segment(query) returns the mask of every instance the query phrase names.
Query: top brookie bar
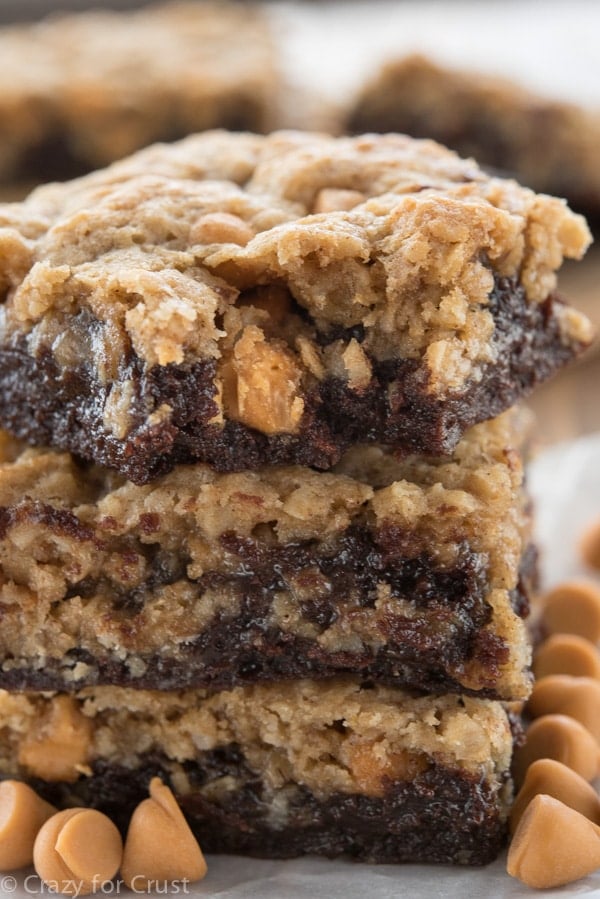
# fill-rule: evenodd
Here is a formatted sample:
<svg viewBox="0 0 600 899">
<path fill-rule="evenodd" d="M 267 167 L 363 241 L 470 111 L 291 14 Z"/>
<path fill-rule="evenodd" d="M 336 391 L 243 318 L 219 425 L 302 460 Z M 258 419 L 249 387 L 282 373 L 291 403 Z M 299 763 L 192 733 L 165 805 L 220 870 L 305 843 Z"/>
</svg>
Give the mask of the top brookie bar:
<svg viewBox="0 0 600 899">
<path fill-rule="evenodd" d="M 511 81 L 481 73 L 449 69 L 417 54 L 386 63 L 364 88 L 348 116 L 347 127 L 353 133 L 398 131 L 418 137 L 438 140 L 464 155 L 473 156 L 481 163 L 512 174 L 534 189 L 565 197 L 575 208 L 584 212 L 596 223 L 600 218 L 600 114 L 565 102 L 553 101 L 532 93 Z"/>
<path fill-rule="evenodd" d="M 0 96 L 0 183 L 23 179 L 37 182 L 77 175 L 108 163 L 157 140 L 174 140 L 194 132 L 216 127 L 260 131 L 272 129 L 281 82 L 276 70 L 275 51 L 268 20 L 252 3 L 172 3 L 135 12 L 95 11 L 69 15 L 56 15 L 39 23 L 0 28 L 0 57 L 6 74 Z"/>
<path fill-rule="evenodd" d="M 534 194 L 511 181 L 495 179 L 436 144 L 398 136 L 343 138 L 284 132 L 265 137 L 212 131 L 169 146 L 154 146 L 110 168 L 73 182 L 40 188 L 22 203 L 0 207 L 0 283 L 5 297 L 0 324 L 0 424 L 29 442 L 57 446 L 113 467 L 137 483 L 145 483 L 180 462 L 201 460 L 225 472 L 285 461 L 328 469 L 352 443 L 378 441 L 404 453 L 448 453 L 469 425 L 495 416 L 585 347 L 592 338 L 590 322 L 557 298 L 555 272 L 564 257 L 581 257 L 590 239 L 584 220 L 570 212 L 563 201 Z"/>
</svg>

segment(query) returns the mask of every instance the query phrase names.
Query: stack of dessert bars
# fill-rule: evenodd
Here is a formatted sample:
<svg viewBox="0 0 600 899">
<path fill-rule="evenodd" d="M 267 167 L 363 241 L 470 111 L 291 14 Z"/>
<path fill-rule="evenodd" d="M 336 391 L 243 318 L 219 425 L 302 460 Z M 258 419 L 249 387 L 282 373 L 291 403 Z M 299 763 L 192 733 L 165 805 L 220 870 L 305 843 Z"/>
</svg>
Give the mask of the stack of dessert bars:
<svg viewBox="0 0 600 899">
<path fill-rule="evenodd" d="M 493 177 L 434 143 L 397 136 L 342 138 L 282 131 L 266 137 L 210 131 L 169 146 L 157 145 L 80 180 L 41 187 L 21 203 L 0 207 L 0 422 L 2 426 L 0 478 L 0 773 L 26 780 L 57 805 L 85 803 L 105 810 L 122 826 L 156 774 L 171 785 L 204 849 L 275 857 L 346 854 L 371 861 L 486 863 L 502 844 L 511 791 L 512 726 L 507 707 L 528 696 L 530 651 L 524 622 L 535 569 L 530 507 L 522 481 L 529 418 L 514 403 L 590 343 L 590 324 L 554 292 L 562 257 L 580 258 L 590 239 L 585 223 L 562 202 Z"/>
</svg>

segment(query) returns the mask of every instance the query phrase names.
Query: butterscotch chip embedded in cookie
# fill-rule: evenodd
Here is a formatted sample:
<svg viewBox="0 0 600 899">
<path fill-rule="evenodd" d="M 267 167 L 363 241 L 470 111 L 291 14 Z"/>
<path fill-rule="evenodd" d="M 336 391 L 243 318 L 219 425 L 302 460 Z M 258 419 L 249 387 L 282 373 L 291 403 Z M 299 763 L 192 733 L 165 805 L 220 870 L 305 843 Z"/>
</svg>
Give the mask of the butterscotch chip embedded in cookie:
<svg viewBox="0 0 600 899">
<path fill-rule="evenodd" d="M 204 464 L 181 466 L 149 485 L 137 486 L 104 469 L 86 466 L 66 453 L 29 449 L 0 465 L 0 601 L 4 613 L 0 635 L 0 687 L 68 691 L 98 683 L 160 689 L 232 685 L 263 680 L 356 673 L 368 679 L 439 692 L 473 692 L 506 699 L 527 698 L 530 688 L 530 647 L 524 620 L 536 571 L 536 554 L 530 543 L 529 501 L 523 487 L 522 446 L 529 428 L 518 410 L 470 429 L 451 457 L 398 459 L 378 447 L 355 447 L 330 473 L 294 466 L 272 466 L 249 472 L 218 474 Z M 54 719 L 40 719 L 37 735 L 21 742 L 21 761 L 30 773 L 49 779 L 75 778 L 87 762 L 86 722 L 64 696 L 52 705 Z"/>
<path fill-rule="evenodd" d="M 81 713 L 77 705 L 70 696 L 58 696 L 55 702 L 47 708 L 47 715 L 40 718 L 26 740 L 22 741 L 19 751 L 19 763 L 28 774 L 52 781 L 74 782 L 87 767 L 90 736 L 90 723 Z"/>
<path fill-rule="evenodd" d="M 283 131 L 266 137 L 210 131 L 175 144 L 155 146 L 84 179 L 39 188 L 22 203 L 0 206 L 0 286 L 6 290 L 0 323 L 0 425 L 33 444 L 54 445 L 116 469 L 136 483 L 146 483 L 181 462 L 203 461 L 222 471 L 246 470 L 277 462 L 329 469 L 350 444 L 379 442 L 403 453 L 449 454 L 468 426 L 499 414 L 589 344 L 592 326 L 556 294 L 556 273 L 564 258 L 581 258 L 591 238 L 582 218 L 571 213 L 565 203 L 490 176 L 438 145 L 397 135 L 341 138 Z"/>
<path fill-rule="evenodd" d="M 484 864 L 496 856 L 503 844 L 511 793 L 509 770 L 513 739 L 507 714 L 501 703 L 456 695 L 419 696 L 388 687 L 360 684 L 355 680 L 300 680 L 219 691 L 151 691 L 117 688 L 85 688 L 74 699 L 91 726 L 90 772 L 71 784 L 36 781 L 47 799 L 76 802 L 106 810 L 122 828 L 141 801 L 143 812 L 133 813 L 137 836 L 125 851 L 124 879 L 140 874 L 166 880 L 177 872 L 175 855 L 168 863 L 169 852 L 180 837 L 181 820 L 173 805 L 173 794 L 203 851 L 283 858 L 309 853 L 332 857 L 344 854 L 376 862 L 426 862 Z M 0 691 L 0 775 L 13 776 L 20 772 L 17 747 L 57 698 L 44 693 L 10 694 Z M 201 866 L 197 848 L 187 858 L 187 876 L 199 874 Z M 145 851 L 143 835 L 144 821 L 153 830 Z"/>
</svg>

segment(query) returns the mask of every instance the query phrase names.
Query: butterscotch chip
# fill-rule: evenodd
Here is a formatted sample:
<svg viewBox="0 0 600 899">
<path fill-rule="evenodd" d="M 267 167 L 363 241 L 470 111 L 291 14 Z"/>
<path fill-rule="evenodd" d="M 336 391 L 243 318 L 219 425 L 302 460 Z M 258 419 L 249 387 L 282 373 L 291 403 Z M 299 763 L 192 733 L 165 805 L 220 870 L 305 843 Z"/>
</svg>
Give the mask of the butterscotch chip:
<svg viewBox="0 0 600 899">
<path fill-rule="evenodd" d="M 40 829 L 47 819 L 56 813 L 56 809 L 44 801 L 26 784 L 13 780 L 0 781 L 0 870 L 14 870 L 30 865 L 33 860 L 33 848 L 35 839 Z"/>
<path fill-rule="evenodd" d="M 600 749 L 594 736 L 582 725 L 574 719 L 560 714 L 549 714 L 536 719 L 527 730 L 525 744 L 515 751 L 513 763 L 513 775 L 517 785 L 522 784 L 528 767 L 537 759 L 550 758 L 561 762 L 590 782 L 600 773 Z"/>
<path fill-rule="evenodd" d="M 366 388 L 370 382 L 372 377 L 372 368 L 366 355 L 357 341 L 352 338 L 342 356 L 343 361 L 348 377 L 348 383 L 352 390 L 358 390 Z"/>
<path fill-rule="evenodd" d="M 538 795 L 531 801 L 522 818 L 510 845 L 507 862 L 507 870 L 510 875 L 519 879 L 528 886 L 541 889 L 555 887 L 572 882 L 591 873 L 600 867 L 600 828 L 581 814 L 551 796 Z"/>
<path fill-rule="evenodd" d="M 227 410 L 232 417 L 248 426 L 267 434 L 297 431 L 304 408 L 304 402 L 299 395 L 301 373 L 293 354 L 283 346 L 267 341 L 261 329 L 254 326 L 248 326 L 236 344 L 233 359 L 233 368 L 236 379 L 235 403 L 226 403 Z M 225 399 L 231 394 L 225 393 Z"/>
<path fill-rule="evenodd" d="M 90 740 L 90 723 L 81 712 L 72 698 L 68 696 L 58 696 L 49 707 L 48 715 L 42 718 L 35 729 L 21 745 L 19 752 L 19 763 L 30 773 L 49 781 L 75 781 L 81 774 L 87 763 Z"/>
<path fill-rule="evenodd" d="M 558 633 L 577 634 L 596 644 L 600 639 L 600 589 L 588 582 L 582 581 L 573 581 L 560 584 L 545 596 L 543 606 L 543 623 L 546 631 L 551 634 Z"/>
<path fill-rule="evenodd" d="M 576 677 L 586 677 L 600 679 L 600 653 L 586 638 L 572 634 L 555 634 L 546 639 L 536 650 L 533 661 L 533 671 L 536 678 L 540 679 L 549 675 L 564 674 Z"/>
<path fill-rule="evenodd" d="M 551 675 L 541 679 L 535 684 L 530 698 L 526 706 L 526 712 L 533 718 L 555 713 L 569 716 L 575 719 L 590 731 L 600 744 L 600 682 L 591 678 L 581 677 L 572 677 L 568 675 Z"/>
<path fill-rule="evenodd" d="M 387 752 L 383 742 L 377 743 L 367 741 L 363 739 L 357 739 L 349 745 L 347 755 L 349 769 L 360 791 L 366 795 L 377 796 L 384 796 L 386 791 L 386 785 L 393 781 L 411 781 L 427 767 L 428 761 L 424 754 L 420 755 L 416 752 L 398 751 L 391 753 Z"/>
<path fill-rule="evenodd" d="M 555 759 L 543 758 L 533 762 L 527 770 L 523 784 L 514 800 L 509 819 L 511 833 L 515 830 L 527 806 L 536 795 L 543 794 L 551 796 L 600 825 L 600 798 L 591 784 L 570 768 Z"/>
<path fill-rule="evenodd" d="M 49 819 L 42 827 L 35 841 L 33 852 L 34 865 L 38 876 L 54 890 L 69 895 L 85 895 L 95 892 L 114 877 L 120 867 L 123 851 L 122 841 L 118 830 L 109 818 L 96 810 L 76 808 L 60 812 Z"/>
<path fill-rule="evenodd" d="M 150 798 L 140 803 L 134 812 L 128 829 L 121 868 L 121 874 L 125 883 L 134 890 L 146 889 L 154 883 L 187 880 L 192 882 L 204 878 L 207 868 L 200 846 L 193 835 L 170 789 L 157 778 L 153 778 L 150 783 Z"/>
<path fill-rule="evenodd" d="M 583 561 L 590 567 L 596 570 L 600 570 L 600 519 L 591 524 L 584 533 L 581 539 L 580 546 L 580 551 Z"/>
</svg>

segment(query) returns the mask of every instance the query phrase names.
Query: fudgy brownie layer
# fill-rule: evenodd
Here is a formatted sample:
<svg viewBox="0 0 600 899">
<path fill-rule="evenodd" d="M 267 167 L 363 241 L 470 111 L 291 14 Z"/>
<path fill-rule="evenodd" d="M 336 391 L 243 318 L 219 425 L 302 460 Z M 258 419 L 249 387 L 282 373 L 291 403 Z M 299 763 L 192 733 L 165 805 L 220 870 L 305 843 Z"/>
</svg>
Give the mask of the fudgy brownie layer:
<svg viewBox="0 0 600 899">
<path fill-rule="evenodd" d="M 191 791 L 181 796 L 171 779 L 169 763 L 158 756 L 142 759 L 135 769 L 100 762 L 93 766 L 91 775 L 73 784 L 51 784 L 35 778 L 29 781 L 37 792 L 58 808 L 80 804 L 97 809 L 110 816 L 125 834 L 129 817 L 138 803 L 147 797 L 150 779 L 156 775 L 171 786 L 204 852 L 250 855 L 254 857 L 283 859 L 309 854 L 332 858 L 345 855 L 370 863 L 427 863 L 484 865 L 494 860 L 505 843 L 506 822 L 497 788 L 473 774 L 433 763 L 411 781 L 387 783 L 383 797 L 339 793 L 321 800 L 299 785 L 288 793 L 285 823 L 281 826 L 273 820 L 272 798 L 265 796 L 264 784 L 248 770 L 246 783 L 217 800 L 195 789 L 219 778 L 238 777 L 245 764 L 238 747 L 232 746 L 202 754 L 196 762 L 184 765 Z"/>
<path fill-rule="evenodd" d="M 159 690 L 175 690 L 193 687 L 225 688 L 257 682 L 308 677 L 323 678 L 350 673 L 365 680 L 435 692 L 466 692 L 486 697 L 509 696 L 501 684 L 512 657 L 508 640 L 493 631 L 488 574 L 485 556 L 462 546 L 454 569 L 439 566 L 429 552 L 411 556 L 411 539 L 391 527 L 386 533 L 352 529 L 340 535 L 323 556 L 309 543 L 267 552 L 254 542 L 226 535 L 222 541 L 232 559 L 232 573 L 207 572 L 191 588 L 192 601 L 201 603 L 203 596 L 219 591 L 238 609 L 234 617 L 223 612 L 177 648 L 167 644 L 161 651 L 126 653 L 118 646 L 108 651 L 85 640 L 60 658 L 24 659 L 6 652 L 0 672 L 0 688 L 12 690 L 73 690 L 101 684 Z M 158 558 L 148 581 L 106 603 L 104 614 L 120 620 L 122 630 L 144 628 L 143 602 L 181 573 L 163 569 Z M 372 616 L 371 628 L 378 634 L 374 646 L 365 641 L 359 649 L 325 644 L 318 638 L 340 618 L 346 618 L 346 632 L 352 621 L 345 604 L 356 596 L 355 617 Z M 530 548 L 525 555 L 521 578 L 509 597 L 519 616 L 528 615 L 531 585 L 535 580 L 535 552 Z M 278 625 L 274 596 L 296 597 L 304 625 L 292 630 Z M 72 596 L 101 596 L 106 586 L 90 579 L 71 589 Z M 377 599 L 387 587 L 394 601 L 382 615 L 377 610 Z M 466 667 L 478 673 L 472 689 L 464 685 Z M 85 540 L 80 526 L 65 519 L 62 523 Z M 52 510 L 36 508 L 32 515 L 53 517 Z"/>
<path fill-rule="evenodd" d="M 534 563 L 529 545 L 530 515 L 522 483 L 520 448 L 527 428 L 517 410 L 468 431 L 452 458 L 395 457 L 374 446 L 351 449 L 334 472 L 317 472 L 301 467 L 271 467 L 252 472 L 217 474 L 205 465 L 183 466 L 149 485 L 138 486 L 63 453 L 4 447 L 6 459 L 0 466 L 0 685 L 14 689 L 78 689 L 81 685 L 107 683 L 167 689 L 305 676 L 329 677 L 339 672 L 430 690 L 481 692 L 504 699 L 525 698 L 530 688 L 529 645 L 524 622 Z"/>
<path fill-rule="evenodd" d="M 54 445 L 118 470 L 135 483 L 145 484 L 178 464 L 202 460 L 221 472 L 256 468 L 266 464 L 297 464 L 326 469 L 335 464 L 347 447 L 357 442 L 391 444 L 396 452 L 439 455 L 451 452 L 467 427 L 495 416 L 528 393 L 585 348 L 585 343 L 564 344 L 560 317 L 555 312 L 564 304 L 555 294 L 535 305 L 526 301 L 524 290 L 514 278 L 496 278 L 488 307 L 494 319 L 493 351 L 497 361 L 484 367 L 482 376 L 442 399 L 430 391 L 426 367 L 412 360 L 370 361 L 374 376 L 366 389 L 356 392 L 343 379 L 325 378 L 308 393 L 298 432 L 269 436 L 240 422 L 227 421 L 224 426 L 212 424 L 218 411 L 215 401 L 215 360 L 185 365 L 155 366 L 148 371 L 131 347 L 120 361 L 118 380 L 131 385 L 130 414 L 137 423 L 124 438 L 117 438 L 106 425 L 104 410 L 114 383 L 99 380 L 87 364 L 77 368 L 61 368 L 47 350 L 31 355 L 24 338 L 0 348 L 0 423 L 12 433 L 34 445 Z M 82 314 L 91 343 L 103 324 Z M 174 413 L 161 420 L 160 408 L 170 407 Z M 359 328 L 345 337 L 362 342 Z M 153 413 L 157 420 L 148 424 Z"/>
<path fill-rule="evenodd" d="M 593 337 L 590 322 L 556 297 L 556 272 L 564 258 L 580 258 L 590 239 L 585 223 L 560 201 L 491 177 L 438 145 L 397 135 L 339 139 L 296 131 L 261 136 L 211 131 L 171 145 L 157 145 L 83 179 L 39 188 L 22 203 L 0 207 L 0 423 L 32 443 L 58 446 L 114 468 L 139 485 L 184 462 L 203 461 L 224 472 L 290 462 L 327 470 L 352 443 L 380 442 L 404 453 L 449 453 L 467 427 L 499 413 L 583 349 Z"/>
<path fill-rule="evenodd" d="M 0 693 L 0 775 L 26 779 L 58 805 L 86 803 L 103 809 L 125 829 L 132 808 L 143 797 L 151 776 L 159 775 L 170 783 L 205 850 L 283 858 L 308 852 L 331 856 L 345 853 L 371 861 L 430 861 L 478 864 L 491 860 L 501 844 L 511 793 L 509 770 L 514 735 L 502 704 L 462 696 L 422 695 L 339 679 L 325 682 L 299 681 L 223 691 L 152 692 L 112 688 L 87 688 L 74 696 Z"/>
</svg>

